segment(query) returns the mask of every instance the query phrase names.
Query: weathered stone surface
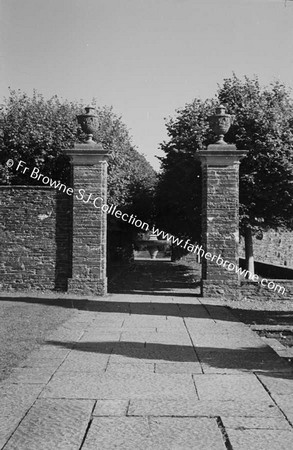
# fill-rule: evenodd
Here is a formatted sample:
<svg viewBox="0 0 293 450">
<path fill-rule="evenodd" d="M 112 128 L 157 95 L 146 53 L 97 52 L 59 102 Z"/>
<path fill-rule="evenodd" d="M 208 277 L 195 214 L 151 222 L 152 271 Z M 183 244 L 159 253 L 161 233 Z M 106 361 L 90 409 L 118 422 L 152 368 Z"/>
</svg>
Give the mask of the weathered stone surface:
<svg viewBox="0 0 293 450">
<path fill-rule="evenodd" d="M 277 450 L 287 450 L 292 447 L 293 437 L 293 432 L 285 430 L 266 430 L 255 430 L 257 429 L 249 430 L 238 430 L 228 429 L 228 435 L 233 449 L 242 450 L 258 450 L 262 449 Z"/>
<path fill-rule="evenodd" d="M 271 230 L 264 232 L 261 241 L 254 236 L 253 237 L 253 242 L 254 256 L 256 261 L 289 267 L 293 268 L 293 257 L 292 253 L 293 243 L 293 233 L 289 231 L 280 230 L 274 231 L 276 230 Z M 240 256 L 244 257 L 245 253 L 244 244 L 244 239 L 240 244 Z"/>
<path fill-rule="evenodd" d="M 5 447 L 6 450 L 50 450 L 54 449 L 65 450 L 70 450 L 79 449 L 84 435 L 89 422 L 94 402 L 89 400 L 51 400 L 42 399 L 37 400 L 16 431 Z"/>
<path fill-rule="evenodd" d="M 273 399 L 276 403 L 280 409 L 285 415 L 292 425 L 293 423 L 293 392 L 289 393 L 291 394 L 277 394 L 273 393 L 271 394 Z"/>
<path fill-rule="evenodd" d="M 267 392 L 254 374 L 232 375 L 195 375 L 193 376 L 200 400 L 212 400 L 210 401 L 221 400 L 225 401 L 232 400 L 241 400 L 239 399 L 248 400 L 256 400 L 262 403 L 271 400 Z"/>
<path fill-rule="evenodd" d="M 246 351 L 246 349 L 239 349 L 222 351 L 213 349 L 214 350 L 200 350 L 196 348 L 200 362 L 206 367 L 216 368 L 235 369 L 245 372 L 245 371 L 274 372 L 278 372 L 282 371 L 287 372 L 291 372 L 291 369 L 288 363 L 280 358 L 275 354 L 270 352 L 266 353 L 262 352 L 258 352 Z"/>
<path fill-rule="evenodd" d="M 225 428 L 227 429 L 231 428 L 237 430 L 253 429 L 264 430 L 292 430 L 292 428 L 286 419 L 281 417 L 225 417 L 221 416 L 222 421 Z"/>
<path fill-rule="evenodd" d="M 167 448 L 180 449 L 184 449 L 213 450 L 211 449 L 223 450 L 226 448 L 220 431 L 217 426 L 215 419 L 199 418 L 150 418 L 150 437 L 151 445 L 147 448 L 152 449 L 157 448 L 162 450 Z"/>
<path fill-rule="evenodd" d="M 262 375 L 260 373 L 259 377 L 270 393 L 274 395 L 277 394 L 281 394 L 288 395 L 292 394 L 293 390 L 293 375 L 291 371 L 291 374 L 285 375 L 287 374 L 279 374 L 269 373 Z"/>
<path fill-rule="evenodd" d="M 128 416 L 191 416 L 202 415 L 196 413 L 199 411 L 198 404 L 199 400 L 198 400 L 197 396 L 193 396 L 188 399 L 184 398 L 180 398 L 176 399 L 172 398 L 142 399 L 131 399 L 128 411 Z"/>
<path fill-rule="evenodd" d="M 141 328 L 141 330 L 146 329 L 160 329 L 160 327 L 164 328 L 169 325 L 168 321 L 168 317 L 153 316 L 149 315 L 145 315 L 141 314 L 142 315 L 135 315 L 127 316 L 123 325 L 123 331 L 130 330 L 132 330 L 136 328 Z"/>
<path fill-rule="evenodd" d="M 40 348 L 31 352 L 29 356 L 29 358 L 34 359 L 46 359 L 44 358 L 53 359 L 65 359 L 65 357 L 69 354 L 70 350 L 70 349 L 66 348 L 66 344 L 64 347 L 58 347 L 54 345 L 45 345 Z"/>
<path fill-rule="evenodd" d="M 160 362 L 155 364 L 155 372 L 158 373 L 166 373 L 164 374 L 171 373 L 202 373 L 202 369 L 200 363 L 196 362 L 172 362 L 166 363 Z"/>
<path fill-rule="evenodd" d="M 13 369 L 10 375 L 8 380 L 12 383 L 23 384 L 46 384 L 52 376 L 53 372 L 52 368 L 46 367 L 44 368 L 17 368 Z"/>
<path fill-rule="evenodd" d="M 85 358 L 85 360 L 80 359 L 76 361 L 72 360 L 65 360 L 62 364 L 58 369 L 58 374 L 60 373 L 67 372 L 71 373 L 76 372 L 82 372 L 80 373 L 89 372 L 100 373 L 105 372 L 107 366 L 108 360 L 106 359 L 98 359 L 95 361 L 93 357 L 93 359 Z"/>
<path fill-rule="evenodd" d="M 137 358 L 146 362 L 168 361 L 173 362 L 197 362 L 198 360 L 195 352 L 192 346 L 177 345 L 157 343 L 127 342 L 121 342 L 114 345 L 110 361 L 111 362 L 121 362 L 130 361 L 133 359 Z"/>
<path fill-rule="evenodd" d="M 149 429 L 148 418 L 118 417 L 101 417 L 97 418 L 94 418 L 91 424 L 90 428 L 83 446 L 83 450 L 111 449 L 144 450 L 148 448 Z"/>
<path fill-rule="evenodd" d="M 33 404 L 40 393 L 43 387 L 42 385 L 14 384 L 7 380 L 0 385 L 0 396 L 1 400 L 0 417 L 0 448 L 4 445 L 12 434 L 23 417 Z"/>
<path fill-rule="evenodd" d="M 90 329 L 90 330 L 84 333 L 82 337 L 78 340 L 78 342 L 76 346 L 78 349 L 78 346 L 82 347 L 82 348 L 86 346 L 86 343 L 88 343 L 88 347 L 94 349 L 94 345 L 95 343 L 111 341 L 112 342 L 119 342 L 121 337 L 121 333 L 116 333 L 112 330 L 110 330 Z"/>
<path fill-rule="evenodd" d="M 130 373 L 135 373 L 133 374 L 140 372 L 155 373 L 155 364 L 150 362 L 146 363 L 144 361 L 137 362 L 135 359 L 134 362 L 124 363 L 126 364 L 120 363 L 116 363 L 110 362 L 107 368 L 106 372 L 109 373 L 117 374 L 125 372 Z"/>
<path fill-rule="evenodd" d="M 1 210 L 0 217 L 4 226 L 0 228 L 1 254 L 0 253 L 1 279 L 0 287 L 4 290 L 23 290 L 30 289 L 34 290 L 49 289 L 66 289 L 70 263 L 70 216 L 69 214 L 71 197 L 61 191 L 43 186 L 1 186 Z"/>
<path fill-rule="evenodd" d="M 259 283 L 246 280 L 241 281 L 239 293 L 240 293 L 240 298 L 244 300 L 248 300 L 253 301 L 254 299 L 267 301 L 288 300 L 292 300 L 293 292 L 293 280 L 279 279 L 269 279 L 274 282 L 276 290 L 272 289 L 268 289 L 267 287 L 263 286 Z"/>
<path fill-rule="evenodd" d="M 238 263 L 238 245 L 237 240 L 238 226 L 239 166 L 230 162 L 229 166 L 215 167 L 209 157 L 207 157 L 207 163 L 203 165 L 203 205 L 202 224 L 203 228 L 202 239 L 204 249 L 214 255 L 221 256 L 223 263 L 226 259 L 229 263 Z M 235 272 L 229 271 L 212 261 L 203 258 L 203 281 L 211 282 L 225 278 L 229 282 L 238 285 L 238 276 Z M 226 149 L 221 149 L 222 159 L 225 159 L 225 154 L 230 150 L 228 145 Z M 209 288 L 207 285 L 205 293 L 209 293 Z M 238 156 L 234 155 L 235 161 L 238 161 Z M 225 285 L 220 286 L 225 290 Z M 203 287 L 205 291 L 205 283 Z"/>
<path fill-rule="evenodd" d="M 82 312 L 78 321 L 70 321 L 69 330 L 74 330 L 75 322 L 79 331 L 87 330 L 81 337 L 77 334 L 71 340 L 64 327 L 60 332 L 59 338 L 50 342 L 39 351 L 35 351 L 22 366 L 14 371 L 16 385 L 6 382 L 0 386 L 1 407 L 0 412 L 0 444 L 4 445 L 15 431 L 9 442 L 17 450 L 56 449 L 69 432 L 68 443 L 75 436 L 74 444 L 79 450 L 86 427 L 86 423 L 90 425 L 83 449 L 125 448 L 142 449 L 191 448 L 218 449 L 222 448 L 225 431 L 231 439 L 233 449 L 238 450 L 237 443 L 247 450 L 255 447 L 250 446 L 251 432 L 259 433 L 254 437 L 260 448 L 271 449 L 270 445 L 262 446 L 262 432 L 272 431 L 286 433 L 279 435 L 280 445 L 287 444 L 290 427 L 285 415 L 293 424 L 292 373 L 265 371 L 254 374 L 247 367 L 247 360 L 255 362 L 267 358 L 268 366 L 273 367 L 278 357 L 264 346 L 259 346 L 259 340 L 250 329 L 215 307 L 210 308 L 211 316 L 197 318 L 197 311 L 187 307 L 189 296 L 185 301 L 186 327 L 181 328 L 182 317 L 172 317 L 171 328 L 165 317 L 160 332 L 156 327 L 142 328 L 143 339 L 139 342 L 138 337 L 140 332 L 137 324 L 142 325 L 146 316 L 137 314 L 127 323 L 126 339 L 121 342 L 117 339 L 124 327 L 123 318 L 131 316 L 123 312 L 118 313 L 114 304 L 108 305 L 109 312 L 100 312 L 99 301 L 97 310 Z M 189 338 L 188 330 L 205 370 L 228 371 L 227 375 L 202 373 L 191 342 L 187 345 L 184 334 Z M 222 435 L 216 421 L 221 416 L 225 429 Z M 149 297 L 145 296 L 124 299 L 137 302 L 143 297 L 143 304 Z M 168 297 L 164 297 L 164 309 L 168 313 Z M 222 351 L 220 346 L 222 338 L 227 351 Z M 50 370 L 53 376 L 44 388 Z M 89 418 L 95 404 L 92 424 Z M 119 295 L 122 311 L 126 307 Z M 74 406 L 71 414 L 66 402 Z M 77 405 L 91 405 L 84 409 Z M 45 440 L 53 429 L 54 433 Z M 160 360 L 152 359 L 159 356 Z"/>
<path fill-rule="evenodd" d="M 201 365 L 203 373 L 206 374 L 220 374 L 225 375 L 223 374 L 230 375 L 236 374 L 239 375 L 249 372 L 249 371 L 240 367 L 239 368 L 235 367 L 236 368 L 230 367 L 221 367 L 213 366 L 202 361 L 201 360 Z"/>
<path fill-rule="evenodd" d="M 61 340 L 59 341 L 66 342 L 77 341 L 82 337 L 84 333 L 83 329 L 74 329 L 65 327 L 61 327 L 57 330 L 56 330 L 47 337 L 48 341 L 56 341 Z"/>
<path fill-rule="evenodd" d="M 159 399 L 134 399 L 130 401 L 128 415 L 132 416 L 143 416 L 147 415 L 158 416 L 184 416 L 215 417 L 219 416 L 236 417 L 242 416 L 257 417 L 265 417 L 282 418 L 284 417 L 279 408 L 275 405 L 273 401 L 258 402 L 257 400 L 246 400 L 240 399 L 234 400 L 198 400 L 194 398 L 187 399 L 157 398 Z"/>
<path fill-rule="evenodd" d="M 83 447 L 84 450 L 95 450 L 99 448 L 107 449 L 118 448 L 138 450 L 165 449 L 169 448 L 182 449 L 216 450 L 226 449 L 222 437 L 215 420 L 211 419 L 197 418 L 144 418 L 128 417 L 122 418 L 118 417 L 112 418 L 98 418 L 93 420 Z"/>
<path fill-rule="evenodd" d="M 147 373 L 136 373 L 106 374 L 99 374 L 95 375 L 91 373 L 75 374 L 56 374 L 46 387 L 42 393 L 42 397 L 51 398 L 93 398 L 97 399 L 101 398 L 112 399 L 147 398 L 181 398 L 179 397 L 189 398 L 196 395 L 193 381 L 190 375 L 180 374 L 174 374 L 170 375 Z"/>
<path fill-rule="evenodd" d="M 43 358 L 35 356 L 29 356 L 26 360 L 22 361 L 19 366 L 21 368 L 27 368 L 46 369 L 51 370 L 53 374 L 53 372 L 58 369 L 58 368 L 62 363 L 64 359 L 65 358 Z"/>
<path fill-rule="evenodd" d="M 106 258 L 107 214 L 101 208 L 101 204 L 107 203 L 107 173 L 106 152 L 102 153 L 100 146 L 95 144 L 83 147 L 83 163 L 73 155 L 72 166 L 73 187 L 78 193 L 81 188 L 90 195 L 94 193 L 94 197 L 90 203 L 82 201 L 79 196 L 73 195 L 72 218 L 72 276 L 68 281 L 68 291 L 85 295 L 91 294 L 100 295 L 105 295 L 107 291 Z M 95 152 L 99 161 L 94 162 L 90 159 Z M 98 208 L 94 206 L 94 199 L 99 197 Z M 67 154 L 74 155 L 75 149 L 70 149 Z"/>
<path fill-rule="evenodd" d="M 174 328 L 173 330 L 154 332 L 153 333 L 142 331 L 140 333 L 138 329 L 136 332 L 122 332 L 121 337 L 121 342 L 132 342 L 130 341 L 152 344 L 158 343 L 163 344 L 189 346 L 191 345 L 190 339 L 187 333 L 185 327 L 182 331 L 177 329 L 176 330 L 176 335 Z"/>
<path fill-rule="evenodd" d="M 128 410 L 129 404 L 129 400 L 97 400 L 97 402 L 93 412 L 93 416 L 126 416 L 126 414 Z"/>
<path fill-rule="evenodd" d="M 105 353 L 98 353 L 91 350 L 93 349 L 89 349 L 89 351 L 76 350 L 72 350 L 68 355 L 68 357 L 64 360 L 64 364 L 69 363 L 73 363 L 78 364 L 76 363 L 85 364 L 91 364 L 100 366 L 100 365 L 108 362 L 113 347 L 114 346 L 110 345 L 109 346 L 105 346 Z"/>
</svg>

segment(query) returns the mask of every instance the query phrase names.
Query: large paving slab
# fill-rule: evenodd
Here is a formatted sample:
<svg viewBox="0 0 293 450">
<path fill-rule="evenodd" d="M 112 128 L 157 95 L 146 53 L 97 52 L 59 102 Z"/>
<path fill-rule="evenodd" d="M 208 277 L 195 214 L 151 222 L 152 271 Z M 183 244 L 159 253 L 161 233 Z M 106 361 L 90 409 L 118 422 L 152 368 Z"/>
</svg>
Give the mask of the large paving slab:
<svg viewBox="0 0 293 450">
<path fill-rule="evenodd" d="M 62 400 L 40 399 L 34 404 L 6 445 L 3 450 L 79 450 L 88 425 L 93 407 L 95 402 L 88 400 Z"/>
<path fill-rule="evenodd" d="M 269 417 L 283 419 L 284 417 L 277 405 L 273 401 L 267 400 L 263 402 L 248 400 L 216 400 L 212 401 L 208 400 L 198 400 L 194 398 L 184 399 L 177 398 L 177 399 L 168 398 L 160 399 L 131 399 L 128 411 L 128 415 L 133 416 L 143 416 L 147 415 L 158 416 L 186 416 L 217 417 L 221 416 L 232 417 L 260 417 L 265 418 Z"/>
<path fill-rule="evenodd" d="M 266 429 L 253 429 L 237 430 L 229 429 L 227 433 L 231 444 L 233 449 L 238 450 L 283 450 L 287 450 L 292 448 L 293 442 L 293 431 L 286 430 Z"/>
<path fill-rule="evenodd" d="M 191 375 L 183 374 L 173 374 L 169 375 L 152 373 L 124 373 L 117 374 L 107 373 L 77 373 L 57 372 L 43 390 L 41 396 L 45 398 L 69 398 L 98 399 L 102 398 L 107 399 L 152 398 L 189 398 L 197 395 Z"/>
<path fill-rule="evenodd" d="M 215 374 L 200 375 L 194 374 L 193 377 L 200 400 L 220 401 L 239 400 L 253 400 L 258 401 L 261 403 L 271 399 L 267 392 L 254 374 L 228 375 L 213 375 Z"/>
<path fill-rule="evenodd" d="M 17 427 L 27 412 L 34 403 L 41 391 L 43 386 L 41 385 L 15 384 L 6 380 L 0 386 L 0 396 L 1 400 L 0 415 L 0 449 L 5 444 Z"/>
<path fill-rule="evenodd" d="M 230 429 L 239 430 L 254 430 L 252 429 L 261 430 L 283 430 L 292 431 L 292 428 L 286 418 L 281 416 L 277 417 L 231 417 L 226 417 L 222 416 L 221 418 L 224 426 L 226 430 Z"/>
<path fill-rule="evenodd" d="M 83 446 L 83 450 L 110 449 L 118 448 L 130 450 L 177 449 L 216 450 L 226 450 L 223 437 L 218 427 L 215 419 L 199 418 L 178 418 L 126 417 L 100 417 L 94 419 L 91 425 Z"/>
</svg>

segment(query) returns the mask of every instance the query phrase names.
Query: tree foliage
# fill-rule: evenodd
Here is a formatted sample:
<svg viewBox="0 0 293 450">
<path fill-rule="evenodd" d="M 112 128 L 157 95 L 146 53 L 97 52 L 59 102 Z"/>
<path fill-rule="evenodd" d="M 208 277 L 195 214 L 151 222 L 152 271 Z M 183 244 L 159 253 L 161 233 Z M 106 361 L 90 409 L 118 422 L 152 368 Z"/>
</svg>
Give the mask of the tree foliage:
<svg viewBox="0 0 293 450">
<path fill-rule="evenodd" d="M 253 230 L 282 227 L 293 228 L 293 103 L 289 89 L 279 82 L 275 82 L 267 87 L 261 87 L 257 78 L 250 79 L 246 77 L 241 81 L 235 74 L 232 78 L 224 80 L 223 86 L 219 88 L 218 95 L 220 101 L 227 105 L 228 112 L 235 115 L 235 120 L 227 136 L 226 141 L 235 143 L 238 149 L 248 149 L 248 155 L 243 160 L 240 166 L 240 198 L 241 228 L 249 227 Z"/>
<path fill-rule="evenodd" d="M 158 220 L 174 234 L 187 236 L 198 241 L 200 234 L 201 194 L 201 175 L 200 164 L 196 158 L 196 152 L 214 140 L 208 125 L 207 117 L 214 113 L 215 103 L 224 103 L 228 112 L 235 115 L 234 123 L 225 138 L 227 142 L 236 144 L 237 148 L 248 150 L 248 154 L 242 161 L 240 167 L 240 224 L 242 233 L 247 226 L 254 231 L 280 227 L 293 228 L 293 103 L 289 89 L 279 82 L 275 82 L 267 87 L 261 87 L 257 78 L 250 79 L 246 76 L 243 81 L 234 74 L 231 78 L 225 79 L 223 85 L 219 87 L 216 99 L 203 101 L 196 99 L 181 109 L 177 110 L 175 118 L 171 118 L 166 124 L 169 140 L 160 145 L 166 156 L 162 160 L 162 171 L 159 182 L 157 202 L 162 213 Z"/>
<path fill-rule="evenodd" d="M 41 173 L 65 184 L 70 186 L 70 161 L 63 150 L 72 147 L 75 142 L 83 141 L 85 137 L 76 120 L 76 115 L 84 112 L 84 105 L 80 102 L 70 102 L 66 100 L 60 100 L 56 95 L 47 101 L 41 94 L 34 92 L 32 98 L 20 91 L 11 90 L 8 98 L 3 101 L 0 112 L 0 184 L 27 185 L 40 183 L 22 173 L 6 168 L 5 163 L 9 159 L 16 161 L 22 160 L 31 168 L 38 167 Z M 154 215 L 154 193 L 157 175 L 152 167 L 133 145 L 127 128 L 120 117 L 115 114 L 112 107 L 104 106 L 96 106 L 99 123 L 99 127 L 94 135 L 94 140 L 101 143 L 110 153 L 108 169 L 108 204 L 115 204 L 122 210 L 138 216 L 141 220 L 152 222 Z M 136 231 L 133 226 L 108 216 L 109 242 L 108 246 L 110 259 L 116 258 L 118 253 L 127 257 L 132 253 L 131 240 Z M 96 105 L 95 98 L 92 103 Z"/>
<path fill-rule="evenodd" d="M 203 101 L 196 99 L 191 103 L 186 105 L 183 109 L 178 109 L 175 119 L 170 118 L 166 123 L 169 140 L 161 144 L 161 149 L 166 153 L 165 157 L 161 158 L 162 168 L 162 172 L 159 177 L 156 201 L 158 214 L 157 220 L 161 227 L 176 236 L 193 238 L 196 242 L 200 240 L 201 226 L 201 168 L 199 160 L 196 157 L 196 151 L 205 148 L 211 138 L 212 133 L 209 128 L 207 118 L 213 109 L 214 103 L 212 100 Z"/>
<path fill-rule="evenodd" d="M 67 101 L 61 102 L 56 95 L 47 101 L 35 91 L 31 98 L 25 93 L 11 90 L 10 95 L 1 106 L 0 121 L 0 178 L 1 184 L 33 184 L 35 180 L 29 179 L 20 173 L 9 170 L 5 167 L 5 162 L 10 158 L 16 161 L 22 159 L 30 166 L 40 167 L 46 175 L 68 182 L 69 174 L 69 158 L 63 153 L 64 149 L 73 145 L 78 128 L 75 119 L 75 114 L 81 106 Z"/>
<path fill-rule="evenodd" d="M 35 91 L 31 97 L 20 91 L 11 90 L 9 97 L 1 104 L 0 119 L 0 184 L 34 184 L 39 183 L 24 174 L 6 168 L 5 163 L 10 157 L 16 161 L 21 159 L 31 167 L 39 167 L 41 172 L 45 175 L 69 184 L 70 165 L 69 158 L 64 154 L 64 149 L 72 147 L 75 142 L 81 141 L 85 138 L 76 120 L 76 115 L 83 113 L 84 105 L 78 102 L 61 101 L 56 95 L 47 100 L 40 94 Z M 143 155 L 138 152 L 133 145 L 127 128 L 120 117 L 116 115 L 110 106 L 97 107 L 97 113 L 99 120 L 99 127 L 94 136 L 95 140 L 102 143 L 104 147 L 110 151 L 108 174 L 108 203 L 113 203 L 132 212 L 144 210 L 144 219 L 152 213 L 152 201 L 156 180 L 156 173 Z"/>
</svg>

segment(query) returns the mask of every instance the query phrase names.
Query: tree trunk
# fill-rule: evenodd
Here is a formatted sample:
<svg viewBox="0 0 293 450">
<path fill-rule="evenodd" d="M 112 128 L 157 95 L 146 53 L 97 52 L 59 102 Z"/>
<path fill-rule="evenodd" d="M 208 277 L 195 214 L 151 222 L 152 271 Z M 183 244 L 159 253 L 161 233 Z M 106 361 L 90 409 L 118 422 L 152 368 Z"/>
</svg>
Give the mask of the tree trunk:
<svg viewBox="0 0 293 450">
<path fill-rule="evenodd" d="M 246 264 L 246 268 L 253 276 L 254 274 L 254 265 L 253 246 L 252 233 L 251 228 L 247 227 L 245 229 L 245 252 Z"/>
</svg>

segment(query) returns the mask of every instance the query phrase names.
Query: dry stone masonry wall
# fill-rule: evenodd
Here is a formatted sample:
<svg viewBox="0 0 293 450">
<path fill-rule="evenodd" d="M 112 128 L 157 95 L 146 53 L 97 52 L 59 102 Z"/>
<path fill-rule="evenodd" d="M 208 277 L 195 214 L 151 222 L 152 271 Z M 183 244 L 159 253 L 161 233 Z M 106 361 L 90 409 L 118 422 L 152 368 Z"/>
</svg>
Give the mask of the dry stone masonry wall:
<svg viewBox="0 0 293 450">
<path fill-rule="evenodd" d="M 254 254 L 255 260 L 266 263 L 284 266 L 288 267 L 293 268 L 293 232 L 280 230 L 276 231 L 271 230 L 263 233 L 263 238 L 260 240 L 255 237 L 253 238 Z M 244 239 L 241 240 L 240 255 L 243 258 L 245 254 L 244 247 Z"/>
<path fill-rule="evenodd" d="M 70 254 L 71 238 L 70 231 L 71 227 L 70 198 L 66 195 L 48 187 L 6 186 L 0 186 L 0 209 L 1 213 L 0 226 L 0 289 L 5 290 L 42 289 L 67 289 L 67 279 L 70 275 Z"/>
</svg>

